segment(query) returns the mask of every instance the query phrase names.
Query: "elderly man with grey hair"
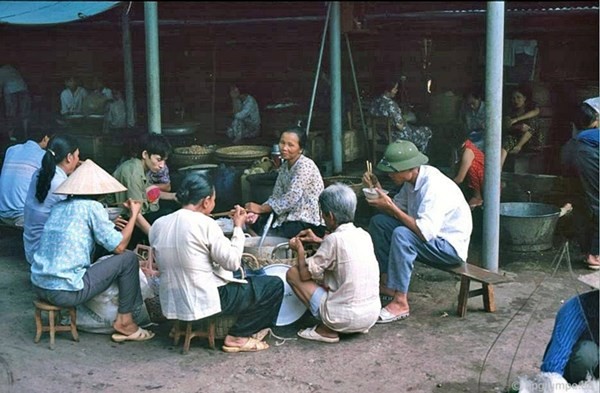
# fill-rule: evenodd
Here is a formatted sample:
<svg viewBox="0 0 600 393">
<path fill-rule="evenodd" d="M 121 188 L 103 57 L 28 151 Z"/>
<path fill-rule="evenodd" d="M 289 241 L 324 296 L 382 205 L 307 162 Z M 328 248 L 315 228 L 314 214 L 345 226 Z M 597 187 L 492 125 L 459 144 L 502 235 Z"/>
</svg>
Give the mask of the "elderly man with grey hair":
<svg viewBox="0 0 600 393">
<path fill-rule="evenodd" d="M 310 229 L 306 229 L 290 240 L 290 248 L 298 252 L 298 264 L 287 272 L 287 282 L 301 301 L 309 307 L 313 316 L 319 320 L 319 325 L 298 331 L 298 336 L 305 339 L 330 343 L 339 343 L 339 333 L 366 333 L 377 321 L 381 304 L 379 296 L 379 267 L 370 235 L 365 230 L 356 227 L 353 223 L 357 202 L 356 194 L 346 185 L 336 183 L 328 187 L 320 194 L 319 203 L 321 214 L 330 233 L 323 238 L 316 236 Z M 303 242 L 321 244 L 313 257 L 305 258 Z"/>
</svg>

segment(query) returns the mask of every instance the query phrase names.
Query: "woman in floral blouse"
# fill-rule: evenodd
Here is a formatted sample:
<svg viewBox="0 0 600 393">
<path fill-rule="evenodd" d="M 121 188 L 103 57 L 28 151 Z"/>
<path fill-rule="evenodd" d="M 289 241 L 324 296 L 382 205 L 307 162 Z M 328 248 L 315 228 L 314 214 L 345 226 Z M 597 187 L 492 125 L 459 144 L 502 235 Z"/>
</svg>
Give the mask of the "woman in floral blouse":
<svg viewBox="0 0 600 393">
<path fill-rule="evenodd" d="M 388 141 L 388 143 L 398 140 L 407 140 L 413 142 L 421 152 L 426 152 L 429 141 L 432 135 L 431 128 L 424 126 L 416 126 L 409 124 L 404 120 L 400 107 L 393 99 L 396 95 L 398 91 L 398 83 L 394 81 L 388 82 L 383 87 L 384 91 L 382 95 L 372 101 L 370 109 L 370 115 L 377 117 L 389 117 L 393 122 L 396 129 L 392 132 L 392 141 Z"/>
<path fill-rule="evenodd" d="M 280 168 L 278 176 L 271 196 L 261 205 L 254 202 L 249 202 L 244 206 L 249 213 L 266 214 L 274 212 L 276 216 L 270 235 L 291 238 L 297 235 L 300 231 L 309 228 L 320 236 L 324 235 L 325 229 L 322 222 L 318 204 L 319 196 L 324 189 L 324 183 L 318 168 L 313 160 L 303 155 L 306 138 L 305 132 L 299 128 L 289 128 L 281 134 L 279 144 L 282 157 L 285 161 Z M 262 232 L 262 228 L 256 228 Z"/>
<path fill-rule="evenodd" d="M 509 115 L 504 119 L 501 158 L 501 162 L 503 166 L 508 154 L 518 154 L 524 148 L 531 151 L 539 151 L 544 143 L 543 134 L 539 128 L 539 120 L 538 116 L 540 112 L 538 105 L 532 100 L 532 92 L 529 86 L 525 85 L 519 85 L 513 92 L 511 98 L 511 107 L 509 111 Z"/>
</svg>

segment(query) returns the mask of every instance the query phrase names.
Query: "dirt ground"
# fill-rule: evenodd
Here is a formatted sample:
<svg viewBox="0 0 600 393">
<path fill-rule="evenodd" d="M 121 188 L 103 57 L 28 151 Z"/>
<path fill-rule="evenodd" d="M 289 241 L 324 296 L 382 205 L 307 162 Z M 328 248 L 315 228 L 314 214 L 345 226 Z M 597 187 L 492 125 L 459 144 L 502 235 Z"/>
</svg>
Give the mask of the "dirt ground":
<svg viewBox="0 0 600 393">
<path fill-rule="evenodd" d="M 376 325 L 365 335 L 344 336 L 338 344 L 325 344 L 291 339 L 280 346 L 270 337 L 271 349 L 258 353 L 226 354 L 219 349 L 210 351 L 204 339 L 194 339 L 189 354 L 181 355 L 181 345 L 175 347 L 168 335 L 170 322 L 152 328 L 158 335 L 149 342 L 115 344 L 105 335 L 80 332 L 80 342 L 71 341 L 69 333 L 58 333 L 55 351 L 48 348 L 49 339 L 46 332 L 38 345 L 33 342 L 35 330 L 28 264 L 24 261 L 20 232 L 2 230 L 0 234 L 0 307 L 0 392 L 207 392 L 503 392 L 516 381 L 518 376 L 536 374 L 552 330 L 555 313 L 565 299 L 590 289 L 573 277 L 588 272 L 582 264 L 578 246 L 570 245 L 572 276 L 565 257 L 554 274 L 553 263 L 565 240 L 555 235 L 555 247 L 544 252 L 518 253 L 501 250 L 500 266 L 514 281 L 495 286 L 497 313 L 483 312 L 481 297 L 470 299 L 466 318 L 457 318 L 456 311 L 459 280 L 450 274 L 417 264 L 410 288 L 411 316 L 405 320 L 386 325 Z M 315 323 L 306 315 L 294 324 L 273 329 L 282 337 L 294 337 L 297 330 Z M 481 246 L 473 241 L 471 255 L 477 256 Z"/>
</svg>

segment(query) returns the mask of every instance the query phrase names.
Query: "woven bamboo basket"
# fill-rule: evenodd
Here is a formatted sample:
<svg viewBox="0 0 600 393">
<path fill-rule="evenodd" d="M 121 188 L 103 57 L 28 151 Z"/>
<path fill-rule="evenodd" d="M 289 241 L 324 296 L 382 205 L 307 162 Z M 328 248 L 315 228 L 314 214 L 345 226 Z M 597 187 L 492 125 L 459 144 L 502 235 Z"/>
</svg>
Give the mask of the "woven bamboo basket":
<svg viewBox="0 0 600 393">
<path fill-rule="evenodd" d="M 270 147 L 257 145 L 240 145 L 238 146 L 232 146 L 220 148 L 215 151 L 215 156 L 221 161 L 229 163 L 251 163 L 264 157 L 269 156 L 270 152 Z"/>
<path fill-rule="evenodd" d="M 216 148 L 211 147 L 196 145 L 175 148 L 169 158 L 169 165 L 175 168 L 190 166 L 210 162 L 214 155 Z"/>
<path fill-rule="evenodd" d="M 357 196 L 363 195 L 362 188 L 365 187 L 362 183 L 361 177 L 353 176 L 335 176 L 331 177 L 327 177 L 323 178 L 325 188 L 326 187 L 335 183 L 341 183 L 349 186 L 354 191 Z"/>
</svg>

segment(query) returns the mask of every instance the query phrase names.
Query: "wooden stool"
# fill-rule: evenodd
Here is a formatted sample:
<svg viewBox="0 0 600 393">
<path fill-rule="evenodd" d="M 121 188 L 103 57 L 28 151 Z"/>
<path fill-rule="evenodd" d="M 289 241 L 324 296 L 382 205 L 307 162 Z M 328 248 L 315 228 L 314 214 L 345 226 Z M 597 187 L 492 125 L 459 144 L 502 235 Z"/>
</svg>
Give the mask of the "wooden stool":
<svg viewBox="0 0 600 393">
<path fill-rule="evenodd" d="M 212 317 L 208 317 L 208 329 L 204 330 L 200 329 L 192 330 L 193 321 L 184 321 L 176 320 L 173 327 L 172 332 L 174 341 L 174 345 L 177 345 L 181 336 L 184 335 L 184 344 L 182 350 L 182 354 L 187 354 L 189 351 L 191 339 L 197 337 L 208 338 L 209 348 L 215 349 L 215 343 L 216 319 Z M 185 331 L 180 329 L 180 322 L 185 324 Z"/>
<path fill-rule="evenodd" d="M 39 343 L 43 331 L 44 332 L 50 332 L 50 349 L 54 349 L 55 336 L 55 332 L 70 331 L 74 341 L 78 342 L 79 338 L 76 325 L 76 307 L 67 307 L 70 317 L 70 326 L 62 326 L 57 324 L 60 322 L 62 308 L 57 306 L 52 305 L 41 300 L 34 300 L 35 311 L 36 333 L 34 341 L 35 343 Z M 48 312 L 48 325 L 42 325 L 42 311 Z"/>
</svg>

